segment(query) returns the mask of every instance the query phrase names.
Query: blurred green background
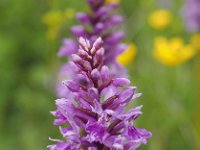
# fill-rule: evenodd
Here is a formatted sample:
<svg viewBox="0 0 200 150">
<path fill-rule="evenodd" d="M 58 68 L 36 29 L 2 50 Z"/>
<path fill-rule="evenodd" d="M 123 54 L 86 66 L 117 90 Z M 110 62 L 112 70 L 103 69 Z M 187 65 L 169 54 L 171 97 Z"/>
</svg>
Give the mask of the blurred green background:
<svg viewBox="0 0 200 150">
<path fill-rule="evenodd" d="M 84 0 L 4 0 L 0 0 L 0 150 L 43 150 L 51 143 L 47 137 L 60 138 L 59 129 L 52 124 L 54 117 L 48 112 L 55 109 L 54 101 L 55 97 L 55 85 L 57 73 L 62 60 L 57 57 L 57 52 L 61 44 L 64 37 L 71 37 L 69 30 L 70 26 L 77 23 L 73 17 L 67 19 L 59 27 L 59 29 L 54 36 L 49 38 L 47 33 L 49 29 L 44 22 L 44 16 L 51 11 L 63 11 L 70 8 L 75 11 L 89 11 L 89 10 Z M 120 8 L 120 12 L 124 15 L 126 22 L 122 27 L 127 33 L 126 42 L 134 41 L 138 50 L 136 59 L 129 64 L 128 69 L 132 83 L 138 87 L 138 91 L 144 94 L 138 101 L 133 103 L 134 106 L 143 104 L 143 114 L 137 121 L 137 126 L 145 128 L 152 131 L 153 135 L 147 145 L 143 145 L 140 149 L 145 150 L 196 150 L 200 149 L 200 98 L 200 56 L 198 55 L 190 61 L 177 67 L 166 67 L 155 60 L 152 56 L 153 38 L 159 35 L 172 36 L 179 36 L 188 41 L 190 34 L 184 31 L 182 19 L 180 13 L 183 1 L 179 0 L 122 0 Z M 157 31 L 148 26 L 147 19 L 150 11 L 167 6 L 173 14 L 175 20 L 169 29 L 162 31 Z"/>
</svg>

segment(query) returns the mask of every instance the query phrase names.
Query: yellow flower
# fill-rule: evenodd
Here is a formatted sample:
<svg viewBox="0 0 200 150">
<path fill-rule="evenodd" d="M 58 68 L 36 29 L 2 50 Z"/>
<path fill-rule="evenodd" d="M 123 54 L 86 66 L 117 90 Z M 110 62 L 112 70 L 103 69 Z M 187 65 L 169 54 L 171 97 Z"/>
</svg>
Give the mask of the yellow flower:
<svg viewBox="0 0 200 150">
<path fill-rule="evenodd" d="M 121 54 L 117 57 L 117 59 L 118 63 L 122 65 L 126 65 L 130 64 L 133 59 L 135 58 L 137 50 L 136 51 L 136 47 L 133 43 L 131 44 L 130 44 L 126 50 Z"/>
<path fill-rule="evenodd" d="M 171 23 L 172 19 L 172 15 L 170 11 L 163 9 L 159 9 L 161 10 L 157 10 L 153 12 L 152 12 L 148 18 L 148 21 L 149 25 L 155 29 L 161 30 L 166 28 Z"/>
<path fill-rule="evenodd" d="M 63 26 L 66 20 L 73 18 L 73 17 L 75 13 L 76 12 L 72 9 L 67 9 L 64 11 L 56 10 L 47 12 L 43 17 L 42 19 L 44 24 L 46 25 L 48 29 L 47 31 L 47 35 L 48 39 L 53 40 L 55 39 L 62 26 Z"/>
<path fill-rule="evenodd" d="M 75 10 L 70 8 L 69 8 L 64 11 L 64 15 L 65 19 L 72 19 L 73 18 L 75 14 Z"/>
<path fill-rule="evenodd" d="M 200 50 L 200 33 L 198 33 L 193 35 L 192 34 L 191 40 L 191 44 L 196 50 Z"/>
<path fill-rule="evenodd" d="M 119 0 L 105 0 L 105 4 L 108 4 L 116 2 L 117 3 L 121 1 Z"/>
<path fill-rule="evenodd" d="M 44 16 L 43 19 L 44 25 L 45 23 L 48 27 L 52 27 L 59 26 L 63 23 L 64 17 L 62 12 L 60 11 L 49 11 L 51 12 L 47 12 Z"/>
<path fill-rule="evenodd" d="M 183 63 L 190 59 L 196 54 L 196 50 L 190 45 L 188 44 L 186 45 L 181 38 L 173 38 L 169 40 L 163 37 L 158 37 L 155 39 L 154 46 L 154 55 L 157 60 L 161 63 L 168 66 L 175 66 Z"/>
</svg>

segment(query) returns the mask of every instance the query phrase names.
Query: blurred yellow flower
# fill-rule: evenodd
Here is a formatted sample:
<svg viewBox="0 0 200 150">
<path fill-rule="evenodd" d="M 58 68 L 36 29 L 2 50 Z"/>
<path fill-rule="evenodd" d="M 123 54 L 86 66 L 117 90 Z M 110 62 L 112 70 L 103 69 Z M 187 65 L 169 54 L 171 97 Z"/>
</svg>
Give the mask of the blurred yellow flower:
<svg viewBox="0 0 200 150">
<path fill-rule="evenodd" d="M 200 50 L 200 33 L 198 33 L 193 35 L 192 34 L 191 40 L 191 44 L 196 50 Z"/>
<path fill-rule="evenodd" d="M 148 21 L 149 25 L 155 29 L 161 30 L 166 28 L 172 21 L 172 15 L 170 11 L 163 9 L 159 9 L 161 10 L 157 10 L 153 12 L 152 12 L 148 18 Z"/>
<path fill-rule="evenodd" d="M 120 0 L 105 0 L 105 4 L 108 4 L 116 2 L 120 2 Z"/>
<path fill-rule="evenodd" d="M 133 44 L 130 44 L 126 50 L 121 54 L 117 57 L 117 60 L 119 64 L 123 65 L 127 65 L 131 63 L 135 57 L 137 52 L 136 46 L 132 43 Z"/>
<path fill-rule="evenodd" d="M 60 29 L 64 24 L 67 19 L 69 19 L 73 18 L 73 17 L 75 13 L 76 12 L 72 9 L 67 9 L 63 11 L 58 10 L 50 11 L 45 14 L 42 19 L 44 24 L 46 25 L 48 29 L 47 31 L 47 35 L 48 39 L 53 40 L 55 39 Z"/>
<path fill-rule="evenodd" d="M 196 50 L 190 45 L 188 44 L 186 45 L 181 38 L 173 38 L 169 40 L 168 40 L 164 37 L 158 37 L 155 39 L 154 46 L 154 55 L 157 60 L 161 63 L 168 66 L 175 66 L 181 64 L 190 59 L 196 54 Z"/>
<path fill-rule="evenodd" d="M 69 19 L 73 18 L 75 14 L 75 10 L 71 8 L 69 8 L 64 11 L 64 15 L 65 19 Z"/>
</svg>

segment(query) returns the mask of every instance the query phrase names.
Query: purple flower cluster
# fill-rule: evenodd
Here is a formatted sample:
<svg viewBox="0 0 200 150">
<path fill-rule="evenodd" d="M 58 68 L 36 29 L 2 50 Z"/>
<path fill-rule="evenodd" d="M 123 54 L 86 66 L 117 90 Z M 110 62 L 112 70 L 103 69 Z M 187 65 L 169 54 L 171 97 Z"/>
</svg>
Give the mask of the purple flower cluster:
<svg viewBox="0 0 200 150">
<path fill-rule="evenodd" d="M 192 32 L 196 32 L 200 30 L 200 0 L 186 0 L 184 7 L 183 13 L 185 20 L 186 27 L 188 31 Z"/>
<path fill-rule="evenodd" d="M 68 62 L 62 66 L 59 76 L 59 80 L 64 80 L 62 85 L 58 85 L 57 91 L 59 99 L 56 100 L 57 110 L 51 113 L 56 117 L 54 124 L 60 126 L 60 131 L 63 136 L 63 140 L 51 140 L 57 143 L 49 146 L 50 150 L 82 150 L 86 149 L 91 150 L 135 150 L 142 144 L 146 144 L 148 138 L 151 137 L 151 132 L 142 129 L 136 128 L 133 121 L 143 113 L 140 110 L 141 106 L 126 111 L 126 106 L 133 100 L 140 96 L 140 93 L 135 93 L 136 87 L 129 86 L 130 82 L 127 78 L 120 78 L 126 76 L 125 69 L 116 62 L 116 57 L 125 50 L 127 46 L 121 42 L 124 36 L 124 32 L 115 32 L 114 27 L 120 24 L 123 20 L 122 16 L 114 15 L 113 11 L 118 5 L 118 3 L 112 3 L 105 6 L 105 0 L 87 0 L 92 12 L 91 14 L 81 13 L 77 13 L 77 19 L 84 25 L 74 26 L 70 30 L 78 41 L 70 39 L 65 39 L 61 48 L 58 53 L 59 56 L 63 56 L 68 58 Z M 88 26 L 90 27 L 88 31 Z"/>
<path fill-rule="evenodd" d="M 57 110 L 51 113 L 56 117 L 54 124 L 60 126 L 60 132 L 62 133 L 64 140 L 53 140 L 57 144 L 49 146 L 50 150 L 82 150 L 86 149 L 91 150 L 135 150 L 142 144 L 146 144 L 147 138 L 151 137 L 151 133 L 143 129 L 136 128 L 133 122 L 136 118 L 142 114 L 140 110 L 141 106 L 126 111 L 126 106 L 133 100 L 140 96 L 140 93 L 135 93 L 136 87 L 129 86 L 130 81 L 125 78 L 119 78 L 114 76 L 110 71 L 108 67 L 104 65 L 105 55 L 105 50 L 103 47 L 104 44 L 101 38 L 99 38 L 93 42 L 84 38 L 80 38 L 79 42 L 79 46 L 77 54 L 73 54 L 71 64 L 73 66 L 71 69 L 74 73 L 73 79 L 63 81 L 65 88 L 69 90 L 70 94 L 66 97 L 61 99 L 57 99 L 56 102 Z"/>
<path fill-rule="evenodd" d="M 125 37 L 124 32 L 119 31 L 115 32 L 115 27 L 116 27 L 123 22 L 123 17 L 119 15 L 114 15 L 114 11 L 117 7 L 119 3 L 113 3 L 106 5 L 105 4 L 105 0 L 87 0 L 87 2 L 91 9 L 91 13 L 90 14 L 84 13 L 77 13 L 77 18 L 81 23 L 83 25 L 77 25 L 72 27 L 71 30 L 72 33 L 75 37 L 75 39 L 79 39 L 81 37 L 87 38 L 89 41 L 94 42 L 97 38 L 98 37 L 102 37 L 104 44 L 105 53 L 104 64 L 109 66 L 111 70 L 110 71 L 116 76 L 122 76 L 126 77 L 127 76 L 125 68 L 118 64 L 115 58 L 127 48 L 127 44 L 121 43 L 121 40 Z M 71 55 L 77 53 L 78 45 L 78 41 L 70 39 L 64 39 L 63 44 L 58 53 L 58 55 L 62 57 L 66 57 L 70 60 L 71 59 Z M 71 68 L 69 64 L 64 64 L 62 68 L 61 69 L 59 76 L 59 80 L 71 78 L 70 74 L 74 74 L 73 73 L 69 73 Z M 68 95 L 68 91 L 64 91 L 62 85 L 58 84 L 57 91 L 58 96 L 61 97 Z M 68 74 L 67 76 L 65 75 Z"/>
</svg>

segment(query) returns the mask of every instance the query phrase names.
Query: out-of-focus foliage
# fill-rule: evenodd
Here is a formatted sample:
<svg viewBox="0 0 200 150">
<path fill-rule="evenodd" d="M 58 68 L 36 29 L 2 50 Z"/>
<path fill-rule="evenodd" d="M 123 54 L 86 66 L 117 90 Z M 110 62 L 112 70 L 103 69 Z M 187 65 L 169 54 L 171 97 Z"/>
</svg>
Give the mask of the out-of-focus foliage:
<svg viewBox="0 0 200 150">
<path fill-rule="evenodd" d="M 49 12 L 57 11 L 62 13 L 66 10 L 81 11 L 87 11 L 89 10 L 83 0 L 79 1 L 73 0 L 1 0 L 0 3 L 0 102 L 0 149 L 5 150 L 45 150 L 47 145 L 51 143 L 48 139 L 49 136 L 59 138 L 59 133 L 56 127 L 52 126 L 53 118 L 48 112 L 55 109 L 54 103 L 55 95 L 55 85 L 57 73 L 61 61 L 56 55 L 63 38 L 70 36 L 69 31 L 70 25 L 78 23 L 72 18 L 65 20 L 61 19 L 64 23 L 59 24 L 59 31 L 54 34 L 54 40 L 48 40 L 46 34 L 50 28 L 51 19 L 44 24 L 44 16 Z M 180 37 L 186 43 L 190 43 L 195 49 L 199 49 L 199 33 L 191 34 L 185 31 L 181 14 L 183 0 L 121 0 L 120 12 L 124 14 L 125 18 L 124 24 L 121 28 L 127 32 L 127 42 L 134 42 L 137 47 L 137 55 L 135 59 L 129 63 L 128 68 L 129 73 L 132 80 L 132 84 L 138 86 L 138 92 L 142 92 L 143 96 L 136 102 L 143 105 L 143 115 L 137 122 L 139 127 L 144 127 L 151 131 L 153 135 L 148 144 L 141 147 L 144 150 L 193 150 L 200 149 L 200 112 L 199 114 L 200 104 L 199 98 L 200 80 L 200 56 L 198 51 L 193 58 L 175 67 L 168 67 L 160 63 L 153 57 L 154 39 L 161 36 L 166 39 L 170 39 L 174 37 Z M 173 19 L 168 28 L 161 30 L 156 30 L 149 25 L 148 18 L 153 11 L 166 8 L 171 12 Z"/>
</svg>

